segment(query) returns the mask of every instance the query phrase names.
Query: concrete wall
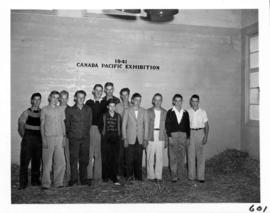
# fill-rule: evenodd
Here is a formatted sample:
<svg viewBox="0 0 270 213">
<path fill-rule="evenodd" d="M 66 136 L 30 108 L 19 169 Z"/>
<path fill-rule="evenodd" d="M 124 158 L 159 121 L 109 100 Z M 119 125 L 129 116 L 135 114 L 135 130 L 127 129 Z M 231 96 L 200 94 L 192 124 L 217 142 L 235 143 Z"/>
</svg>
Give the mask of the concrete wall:
<svg viewBox="0 0 270 213">
<path fill-rule="evenodd" d="M 146 22 L 129 22 L 107 19 L 71 18 L 44 15 L 24 14 L 11 13 L 11 102 L 12 162 L 19 162 L 20 139 L 17 130 L 17 119 L 22 111 L 29 106 L 29 97 L 34 92 L 39 91 L 43 94 L 42 107 L 46 104 L 49 91 L 55 89 L 59 90 L 66 89 L 72 94 L 78 89 L 85 89 L 88 94 L 87 98 L 91 98 L 91 89 L 95 83 L 104 83 L 108 81 L 115 82 L 116 95 L 122 87 L 129 87 L 132 93 L 136 91 L 140 92 L 143 97 L 142 105 L 148 108 L 151 104 L 152 95 L 156 92 L 161 92 L 164 97 L 164 107 L 168 109 L 171 105 L 171 99 L 174 93 L 181 93 L 184 98 L 184 107 L 188 108 L 188 99 L 194 92 L 201 95 L 201 107 L 207 110 L 210 124 L 210 133 L 206 153 L 208 158 L 226 148 L 240 148 L 241 118 L 241 33 L 240 29 L 169 24 L 153 24 Z M 98 62 L 113 63 L 115 58 L 127 59 L 130 64 L 153 64 L 161 66 L 159 71 L 140 71 L 93 69 L 76 67 L 76 62 Z M 167 164 L 167 155 L 163 161 Z"/>
<path fill-rule="evenodd" d="M 250 156 L 256 159 L 260 159 L 260 134 L 259 121 L 251 121 L 250 122 L 248 113 L 249 111 L 248 105 L 249 103 L 249 71 L 248 69 L 249 65 L 247 57 L 248 47 L 248 36 L 258 33 L 258 23 L 252 23 L 255 21 L 252 21 L 250 25 L 242 29 L 242 85 L 242 131 L 241 150 L 248 152 Z M 257 22 L 258 20 L 258 15 L 257 17 Z"/>
</svg>

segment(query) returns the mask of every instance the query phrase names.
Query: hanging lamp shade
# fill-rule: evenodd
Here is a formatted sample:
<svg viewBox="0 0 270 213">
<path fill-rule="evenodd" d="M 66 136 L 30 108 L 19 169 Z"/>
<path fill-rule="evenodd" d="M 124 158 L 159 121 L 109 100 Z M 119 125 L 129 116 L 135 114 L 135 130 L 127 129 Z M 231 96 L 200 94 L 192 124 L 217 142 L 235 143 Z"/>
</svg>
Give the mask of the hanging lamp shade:
<svg viewBox="0 0 270 213">
<path fill-rule="evenodd" d="M 141 12 L 141 10 L 139 9 L 118 9 L 116 10 L 121 11 L 127 13 L 136 14 L 140 14 Z"/>
<path fill-rule="evenodd" d="M 149 20 L 155 22 L 165 22 L 173 20 L 175 14 L 176 14 L 180 11 L 177 9 L 147 9 L 143 11 L 145 11 Z"/>
</svg>

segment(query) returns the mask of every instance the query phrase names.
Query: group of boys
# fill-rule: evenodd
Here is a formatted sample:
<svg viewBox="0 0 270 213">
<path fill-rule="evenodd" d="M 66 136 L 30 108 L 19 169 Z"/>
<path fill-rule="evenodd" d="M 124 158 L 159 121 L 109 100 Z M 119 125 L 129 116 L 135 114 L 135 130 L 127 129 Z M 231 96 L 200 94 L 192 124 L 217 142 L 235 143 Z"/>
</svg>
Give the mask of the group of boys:
<svg viewBox="0 0 270 213">
<path fill-rule="evenodd" d="M 64 90 L 60 92 L 54 90 L 49 94 L 48 105 L 40 109 L 41 93 L 34 93 L 31 97 L 31 106 L 20 115 L 18 129 L 22 138 L 20 160 L 20 189 L 26 188 L 28 184 L 28 167 L 31 160 L 31 185 L 40 186 L 45 190 L 51 188 L 51 172 L 53 168 L 53 186 L 59 188 L 64 187 L 64 178 L 66 174 L 68 181 L 68 186 L 73 186 L 74 184 L 91 185 L 93 180 L 102 180 L 107 183 L 110 179 L 116 185 L 121 185 L 124 179 L 128 184 L 136 180 L 142 181 L 142 166 L 143 150 L 145 150 L 146 156 L 147 179 L 158 183 L 162 182 L 163 158 L 163 148 L 168 148 L 169 165 L 171 173 L 171 181 L 174 182 L 187 177 L 191 180 L 197 180 L 204 183 L 205 164 L 204 153 L 204 146 L 207 142 L 209 129 L 207 113 L 199 107 L 199 95 L 192 95 L 190 99 L 191 108 L 187 110 L 182 109 L 183 97 L 179 94 L 175 94 L 172 99 L 173 107 L 167 111 L 162 106 L 163 96 L 159 93 L 154 94 L 152 101 L 153 106 L 147 110 L 141 107 L 142 96 L 138 93 L 134 93 L 129 101 L 130 92 L 129 88 L 123 88 L 120 92 L 121 101 L 113 95 L 114 89 L 113 83 L 107 82 L 104 87 L 100 84 L 95 85 L 92 92 L 93 98 L 85 102 L 86 92 L 82 90 L 75 91 L 73 107 L 68 105 L 69 93 Z M 104 91 L 106 95 L 102 97 Z"/>
</svg>

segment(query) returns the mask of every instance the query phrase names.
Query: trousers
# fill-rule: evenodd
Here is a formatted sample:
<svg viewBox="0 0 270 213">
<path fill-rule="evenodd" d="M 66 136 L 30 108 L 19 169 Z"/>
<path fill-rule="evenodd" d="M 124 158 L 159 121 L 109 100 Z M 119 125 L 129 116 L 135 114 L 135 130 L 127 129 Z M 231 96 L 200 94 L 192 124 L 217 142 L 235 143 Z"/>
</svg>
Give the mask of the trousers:
<svg viewBox="0 0 270 213">
<path fill-rule="evenodd" d="M 40 180 L 40 171 L 42 152 L 42 141 L 40 133 L 38 134 L 34 133 L 30 133 L 32 132 L 26 130 L 21 143 L 20 162 L 20 186 L 27 186 L 28 184 L 28 167 L 31 160 L 31 183 L 35 183 Z"/>
<path fill-rule="evenodd" d="M 89 150 L 90 142 L 89 137 L 85 137 L 85 138 L 76 139 L 72 138 L 69 139 L 70 163 L 71 173 L 70 177 L 70 181 L 75 182 L 79 181 L 78 180 L 78 172 L 77 167 L 79 161 L 79 175 L 81 184 L 83 184 L 87 183 L 87 168 L 89 161 Z"/>
<path fill-rule="evenodd" d="M 70 139 L 66 138 L 66 144 L 64 148 L 65 157 L 66 163 L 66 176 L 69 181 L 70 178 L 70 171 L 71 173 L 70 168 L 70 159 L 69 144 L 69 140 Z"/>
<path fill-rule="evenodd" d="M 120 140 L 118 135 L 106 135 L 102 137 L 102 142 L 104 150 L 104 154 L 103 161 L 104 159 L 103 168 L 103 179 L 110 179 L 114 182 L 118 181 L 117 180 L 118 167 L 119 157 L 119 148 Z"/>
<path fill-rule="evenodd" d="M 121 140 L 119 146 L 119 157 L 118 162 L 119 160 L 118 165 L 118 175 L 124 177 L 128 176 L 127 175 L 127 148 L 124 147 L 124 142 L 125 141 Z"/>
<path fill-rule="evenodd" d="M 127 148 L 127 178 L 132 178 L 134 174 L 134 178 L 137 180 L 142 180 L 142 160 L 143 148 L 141 144 L 139 144 L 137 137 L 136 140 L 135 144 L 129 144 Z"/>
<path fill-rule="evenodd" d="M 163 151 L 164 143 L 163 141 L 159 141 L 159 130 L 154 130 L 154 141 L 149 141 L 147 148 L 147 178 L 150 179 L 157 179 L 161 180 L 162 179 L 163 159 Z"/>
<path fill-rule="evenodd" d="M 89 159 L 89 163 L 87 168 L 88 178 L 89 179 L 101 179 L 102 175 L 102 161 L 101 156 L 101 136 L 98 127 L 94 125 L 92 125 L 90 129 L 90 134 Z"/>
<path fill-rule="evenodd" d="M 65 139 L 61 136 L 57 137 L 52 136 L 48 137 L 45 137 L 48 144 L 48 148 L 43 148 L 42 151 L 43 168 L 42 181 L 42 186 L 45 187 L 50 187 L 51 185 L 51 181 L 50 174 L 53 166 L 53 182 L 55 187 L 62 186 L 63 186 L 63 182 L 64 178 L 66 164 L 65 163 L 65 158 L 63 144 L 63 139 Z"/>
<path fill-rule="evenodd" d="M 204 136 L 204 131 L 202 130 L 196 130 L 198 131 L 191 130 L 190 143 L 188 149 L 188 176 L 190 180 L 198 179 L 199 180 L 204 180 L 205 176 L 205 164 L 204 145 L 202 144 L 202 140 Z"/>
<path fill-rule="evenodd" d="M 168 149 L 169 153 L 169 161 L 171 174 L 172 178 L 179 178 L 181 179 L 185 177 L 187 173 L 185 165 L 186 151 L 186 133 L 184 132 L 175 132 L 171 133 L 171 140 L 169 140 L 169 145 Z"/>
</svg>

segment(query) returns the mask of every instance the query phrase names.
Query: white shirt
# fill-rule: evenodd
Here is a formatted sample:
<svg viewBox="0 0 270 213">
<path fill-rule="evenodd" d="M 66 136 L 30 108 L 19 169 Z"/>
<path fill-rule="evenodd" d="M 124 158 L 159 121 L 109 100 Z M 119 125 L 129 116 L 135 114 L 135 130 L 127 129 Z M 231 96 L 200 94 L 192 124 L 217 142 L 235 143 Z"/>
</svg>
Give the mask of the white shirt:
<svg viewBox="0 0 270 213">
<path fill-rule="evenodd" d="M 98 99 L 94 99 L 94 102 L 99 102 L 99 104 L 102 100 L 102 98 Z"/>
<path fill-rule="evenodd" d="M 205 126 L 205 124 L 208 120 L 207 116 L 206 111 L 205 111 L 200 108 L 198 108 L 195 112 L 195 110 L 191 108 L 189 109 L 188 110 L 190 121 L 190 128 L 204 128 Z"/>
<path fill-rule="evenodd" d="M 184 110 L 182 109 L 179 111 L 177 110 L 175 106 L 172 108 L 172 111 L 174 111 L 176 115 L 178 124 L 180 123 L 184 112 Z"/>
<path fill-rule="evenodd" d="M 155 117 L 154 124 L 154 128 L 159 129 L 160 127 L 160 120 L 161 110 L 158 110 L 154 109 Z"/>
<path fill-rule="evenodd" d="M 138 115 L 138 110 L 134 110 L 136 119 L 137 119 Z"/>
</svg>

